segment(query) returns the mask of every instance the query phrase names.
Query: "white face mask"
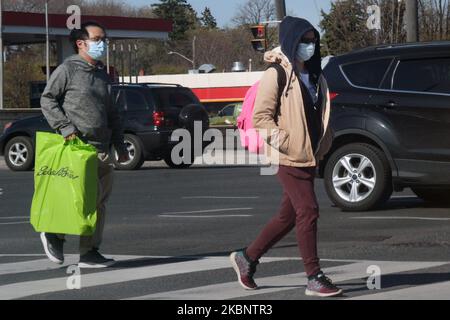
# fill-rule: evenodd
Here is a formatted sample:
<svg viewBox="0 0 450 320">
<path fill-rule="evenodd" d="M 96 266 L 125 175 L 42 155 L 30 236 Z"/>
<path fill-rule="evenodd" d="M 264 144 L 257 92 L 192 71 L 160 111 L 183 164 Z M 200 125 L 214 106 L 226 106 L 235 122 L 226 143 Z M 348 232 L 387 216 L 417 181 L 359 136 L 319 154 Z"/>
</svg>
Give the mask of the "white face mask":
<svg viewBox="0 0 450 320">
<path fill-rule="evenodd" d="M 305 44 L 307 43 L 300 43 L 297 49 L 297 53 L 296 54 L 298 59 L 302 61 L 307 61 L 311 59 L 315 52 L 315 44 L 313 43 Z"/>
</svg>

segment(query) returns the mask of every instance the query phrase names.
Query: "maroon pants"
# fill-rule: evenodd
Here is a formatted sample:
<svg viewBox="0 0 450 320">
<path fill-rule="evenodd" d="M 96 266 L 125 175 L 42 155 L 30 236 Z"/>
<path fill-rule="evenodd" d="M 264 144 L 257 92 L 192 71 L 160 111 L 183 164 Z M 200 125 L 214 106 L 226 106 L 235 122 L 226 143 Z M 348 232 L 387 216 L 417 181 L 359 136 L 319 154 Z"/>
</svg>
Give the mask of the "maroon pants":
<svg viewBox="0 0 450 320">
<path fill-rule="evenodd" d="M 246 252 L 249 258 L 255 261 L 261 257 L 273 246 L 295 227 L 297 240 L 300 251 L 304 264 L 307 276 L 313 275 L 320 271 L 319 259 L 317 252 L 317 222 L 319 215 L 319 209 L 314 189 L 315 167 L 304 168 L 280 166 L 278 173 L 279 179 L 284 189 L 281 206 L 277 215 L 267 224 L 254 242 L 247 248 Z"/>
</svg>

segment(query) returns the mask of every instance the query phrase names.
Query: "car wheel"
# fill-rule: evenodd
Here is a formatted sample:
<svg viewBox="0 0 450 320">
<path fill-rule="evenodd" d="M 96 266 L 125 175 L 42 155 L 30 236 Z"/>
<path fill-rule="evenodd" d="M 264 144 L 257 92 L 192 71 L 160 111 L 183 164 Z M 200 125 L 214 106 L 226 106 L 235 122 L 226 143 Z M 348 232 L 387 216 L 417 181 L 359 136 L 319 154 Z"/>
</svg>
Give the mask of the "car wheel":
<svg viewBox="0 0 450 320">
<path fill-rule="evenodd" d="M 114 147 L 112 148 L 113 162 L 115 168 L 119 170 L 138 170 L 142 165 L 144 161 L 143 151 L 141 146 L 141 142 L 137 136 L 130 134 L 124 134 L 124 141 L 128 150 L 130 159 L 127 162 L 121 163 L 118 162 L 118 154 Z"/>
<path fill-rule="evenodd" d="M 190 163 L 184 163 L 187 161 L 184 161 L 180 164 L 175 164 L 172 159 L 171 152 L 172 154 L 172 149 L 169 149 L 164 156 L 164 160 L 167 165 L 171 168 L 178 169 L 185 169 L 191 167 L 195 160 L 195 156 L 193 155 L 191 155 Z M 184 160 L 184 155 L 181 151 L 180 155 Z"/>
<path fill-rule="evenodd" d="M 450 188 L 435 188 L 417 187 L 413 187 L 411 188 L 416 195 L 421 198 L 427 202 L 441 204 L 449 204 L 450 202 Z"/>
<path fill-rule="evenodd" d="M 11 170 L 16 171 L 27 171 L 32 169 L 34 164 L 34 150 L 31 138 L 24 136 L 18 136 L 13 138 L 6 144 L 5 149 L 5 161 L 7 165 Z"/>
<path fill-rule="evenodd" d="M 373 209 L 380 206 L 386 202 L 393 192 L 391 172 L 389 163 L 383 152 L 372 145 L 359 143 L 354 143 L 342 147 L 336 150 L 330 157 L 325 168 L 324 180 L 327 193 L 334 204 L 345 211 L 364 211 Z"/>
</svg>

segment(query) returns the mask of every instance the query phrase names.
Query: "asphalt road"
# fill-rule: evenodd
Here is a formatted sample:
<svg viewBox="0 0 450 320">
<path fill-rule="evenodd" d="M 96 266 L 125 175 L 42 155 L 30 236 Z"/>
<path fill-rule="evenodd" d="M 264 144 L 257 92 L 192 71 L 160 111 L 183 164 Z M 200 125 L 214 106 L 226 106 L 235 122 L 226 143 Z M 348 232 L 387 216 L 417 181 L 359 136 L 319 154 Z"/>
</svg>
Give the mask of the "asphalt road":
<svg viewBox="0 0 450 320">
<path fill-rule="evenodd" d="M 259 167 L 236 166 L 232 167 L 195 167 L 184 170 L 173 170 L 162 165 L 149 163 L 142 170 L 131 172 L 116 172 L 114 190 L 108 208 L 108 215 L 102 252 L 121 260 L 115 267 L 107 270 L 82 271 L 82 290 L 66 290 L 67 266 L 76 262 L 77 242 L 76 237 L 68 237 L 65 250 L 67 261 L 64 267 L 54 266 L 46 260 L 38 236 L 27 221 L 33 192 L 33 173 L 12 172 L 0 166 L 0 299 L 128 299 L 132 298 L 155 299 L 306 299 L 303 293 L 305 278 L 293 232 L 274 247 L 258 267 L 256 279 L 263 289 L 251 292 L 240 290 L 228 260 L 229 251 L 248 245 L 277 210 L 281 197 L 281 189 L 275 176 L 261 176 Z M 321 211 L 319 226 L 319 251 L 324 269 L 346 292 L 341 299 L 358 298 L 369 299 L 450 298 L 450 209 L 428 205 L 413 195 L 409 190 L 394 195 L 385 207 L 377 211 L 352 213 L 344 212 L 333 206 L 327 197 L 321 180 L 317 180 L 316 189 Z M 381 290 L 369 290 L 366 285 L 367 269 L 371 264 L 381 268 Z"/>
</svg>

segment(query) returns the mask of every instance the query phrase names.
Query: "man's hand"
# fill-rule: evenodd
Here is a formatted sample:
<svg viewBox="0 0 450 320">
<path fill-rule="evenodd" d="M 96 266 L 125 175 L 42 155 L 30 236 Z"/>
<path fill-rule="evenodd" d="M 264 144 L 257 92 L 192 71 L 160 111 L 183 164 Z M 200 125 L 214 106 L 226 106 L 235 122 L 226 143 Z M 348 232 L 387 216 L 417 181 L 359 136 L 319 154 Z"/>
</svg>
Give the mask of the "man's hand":
<svg viewBox="0 0 450 320">
<path fill-rule="evenodd" d="M 123 153 L 125 154 L 120 154 L 118 157 L 118 162 L 120 163 L 124 163 L 130 160 L 129 153 Z"/>
<path fill-rule="evenodd" d="M 70 136 L 65 137 L 65 141 L 69 141 L 73 140 L 77 137 L 76 133 L 73 133 L 69 135 Z"/>
</svg>

